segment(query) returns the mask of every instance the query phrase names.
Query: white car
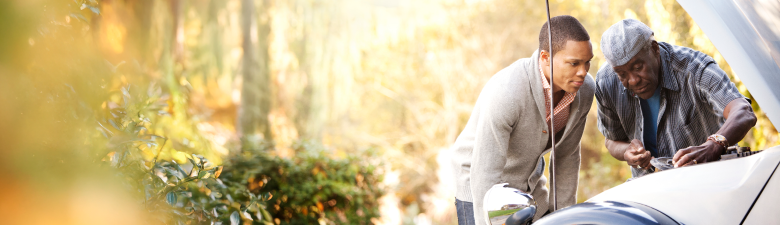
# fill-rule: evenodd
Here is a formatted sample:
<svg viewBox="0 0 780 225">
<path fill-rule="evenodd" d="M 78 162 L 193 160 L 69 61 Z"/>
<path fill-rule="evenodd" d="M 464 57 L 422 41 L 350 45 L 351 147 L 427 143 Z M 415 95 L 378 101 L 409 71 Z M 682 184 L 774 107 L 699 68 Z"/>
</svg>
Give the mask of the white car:
<svg viewBox="0 0 780 225">
<path fill-rule="evenodd" d="M 780 224 L 780 173 L 778 169 L 780 162 L 780 146 L 775 146 L 749 156 L 666 170 L 641 177 L 612 188 L 586 201 L 557 211 L 538 220 L 533 224 Z M 741 78 L 759 104 L 776 127 L 780 127 L 780 69 L 780 0 L 678 0 L 679 4 L 689 13 Z M 529 221 L 536 207 L 515 207 L 516 213 L 507 219 L 505 224 L 523 224 Z M 500 202 L 498 196 L 491 199 L 485 199 L 485 204 Z M 499 209 L 485 210 L 488 215 L 498 215 Z M 491 221 L 492 224 L 501 224 L 501 221 Z M 509 217 L 506 212 L 501 219 Z M 495 189 L 507 189 L 502 186 Z"/>
</svg>

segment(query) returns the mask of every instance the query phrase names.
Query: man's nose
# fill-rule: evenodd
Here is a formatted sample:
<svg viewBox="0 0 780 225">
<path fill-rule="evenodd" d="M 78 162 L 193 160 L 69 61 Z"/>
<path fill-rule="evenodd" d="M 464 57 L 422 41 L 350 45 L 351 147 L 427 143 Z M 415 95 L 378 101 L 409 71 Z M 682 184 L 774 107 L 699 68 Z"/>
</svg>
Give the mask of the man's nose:
<svg viewBox="0 0 780 225">
<path fill-rule="evenodd" d="M 575 75 L 579 77 L 584 77 L 587 73 L 589 69 L 589 67 L 587 66 L 583 66 L 581 67 L 580 67 Z"/>
<path fill-rule="evenodd" d="M 640 79 L 639 77 L 633 74 L 629 74 L 628 81 L 629 86 L 632 88 L 637 87 L 635 86 L 639 83 Z"/>
</svg>

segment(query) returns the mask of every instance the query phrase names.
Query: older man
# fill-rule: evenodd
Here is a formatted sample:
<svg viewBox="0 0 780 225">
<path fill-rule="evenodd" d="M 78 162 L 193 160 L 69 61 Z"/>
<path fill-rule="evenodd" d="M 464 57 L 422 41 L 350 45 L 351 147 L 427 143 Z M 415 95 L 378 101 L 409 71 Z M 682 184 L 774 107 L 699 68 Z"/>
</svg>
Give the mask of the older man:
<svg viewBox="0 0 780 225">
<path fill-rule="evenodd" d="M 611 26 L 602 36 L 601 46 L 608 63 L 597 72 L 596 95 L 598 102 L 598 127 L 606 138 L 606 146 L 612 156 L 631 165 L 634 178 L 649 171 L 651 157 L 672 157 L 676 167 L 718 160 L 728 146 L 738 143 L 757 122 L 748 99 L 741 95 L 725 73 L 710 56 L 692 49 L 656 41 L 650 28 L 638 20 L 626 19 Z"/>
<path fill-rule="evenodd" d="M 586 118 L 592 103 L 595 85 L 592 77 L 587 74 L 593 55 L 589 35 L 577 19 L 570 16 L 552 17 L 552 65 L 546 22 L 542 27 L 539 37 L 539 49 L 529 58 L 520 59 L 496 74 L 487 82 L 479 96 L 468 122 L 452 147 L 452 159 L 454 175 L 456 182 L 456 202 L 459 224 L 486 224 L 485 216 L 482 210 L 482 201 L 489 188 L 498 183 L 507 183 L 512 187 L 530 193 L 538 204 L 536 219 L 548 212 L 549 196 L 543 173 L 545 166 L 542 156 L 549 152 L 551 145 L 551 135 L 556 134 L 556 146 L 555 159 L 559 208 L 575 204 L 580 160 L 580 143 Z M 550 103 L 554 106 L 554 120 L 551 120 Z M 549 82 L 550 76 L 554 76 L 553 83 Z M 554 74 L 549 73 L 553 65 Z M 549 102 L 551 93 L 554 100 Z M 554 130 L 549 128 L 552 122 Z"/>
</svg>

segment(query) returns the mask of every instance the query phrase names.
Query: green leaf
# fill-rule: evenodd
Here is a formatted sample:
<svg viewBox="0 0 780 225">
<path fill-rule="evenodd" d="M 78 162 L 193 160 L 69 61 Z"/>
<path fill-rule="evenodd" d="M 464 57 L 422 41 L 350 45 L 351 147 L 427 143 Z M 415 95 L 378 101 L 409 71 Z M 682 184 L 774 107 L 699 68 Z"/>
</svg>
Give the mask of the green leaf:
<svg viewBox="0 0 780 225">
<path fill-rule="evenodd" d="M 114 128 L 118 130 L 123 130 L 120 128 L 119 127 L 113 119 L 108 119 L 108 121 Z"/>
<path fill-rule="evenodd" d="M 96 14 L 100 14 L 100 10 L 96 7 L 91 6 L 87 6 L 89 9 L 90 7 L 90 10 Z"/>
<path fill-rule="evenodd" d="M 168 168 L 166 166 L 165 171 L 169 173 L 168 174 L 172 175 L 178 179 L 180 179 L 178 180 L 184 179 L 184 174 L 179 172 L 179 171 L 174 169 Z"/>
<path fill-rule="evenodd" d="M 255 198 L 253 198 L 243 211 L 245 214 L 246 212 L 246 210 L 253 206 L 256 203 L 257 199 Z"/>
<path fill-rule="evenodd" d="M 240 216 L 238 212 L 239 211 L 235 211 L 230 215 L 230 219 L 231 225 L 239 225 L 240 220 Z"/>
<path fill-rule="evenodd" d="M 216 207 L 223 206 L 227 206 L 227 204 L 220 202 L 209 202 L 205 207 L 204 205 L 204 209 L 209 209 L 209 210 Z"/>
<path fill-rule="evenodd" d="M 177 164 L 175 160 L 171 160 L 171 161 L 176 167 L 176 168 L 182 175 L 183 177 L 186 173 L 187 174 L 179 164 L 178 163 Z"/>
<path fill-rule="evenodd" d="M 199 168 L 198 164 L 196 163 L 194 159 L 188 157 L 187 160 L 188 158 L 188 160 L 192 165 L 193 166 L 190 172 L 189 174 L 188 172 L 188 176 L 190 176 L 195 172 L 197 168 Z"/>
<path fill-rule="evenodd" d="M 246 219 L 251 220 L 249 221 L 254 221 L 250 214 L 245 211 L 243 212 L 242 213 L 243 217 Z"/>
<path fill-rule="evenodd" d="M 123 87 L 122 86 L 121 91 L 124 96 L 131 97 L 129 93 L 129 86 L 127 87 Z"/>
<path fill-rule="evenodd" d="M 258 207 L 259 211 L 261 211 L 263 216 L 262 218 L 266 218 L 266 221 L 271 221 L 272 217 L 271 218 L 270 212 L 269 212 L 263 207 Z M 262 217 L 258 217 L 260 218 Z M 259 219 L 261 220 L 263 219 Z"/>
<path fill-rule="evenodd" d="M 210 177 L 211 173 L 208 173 L 211 171 L 206 170 L 208 171 L 200 171 L 198 175 L 198 178 L 201 179 L 208 179 L 206 178 Z"/>
<path fill-rule="evenodd" d="M 191 157 L 187 157 L 188 161 L 192 164 L 194 170 L 197 166 L 199 169 L 199 164 L 192 158 Z"/>
<path fill-rule="evenodd" d="M 176 196 L 175 192 L 171 191 L 166 195 L 166 199 L 169 204 L 171 205 L 175 205 L 177 201 L 177 196 Z"/>
</svg>

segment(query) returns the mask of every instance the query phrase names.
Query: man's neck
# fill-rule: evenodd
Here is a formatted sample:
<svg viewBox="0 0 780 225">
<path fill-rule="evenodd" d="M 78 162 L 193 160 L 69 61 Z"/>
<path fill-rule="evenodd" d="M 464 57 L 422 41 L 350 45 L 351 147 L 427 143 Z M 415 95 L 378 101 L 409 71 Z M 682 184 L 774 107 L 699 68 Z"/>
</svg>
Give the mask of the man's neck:
<svg viewBox="0 0 780 225">
<path fill-rule="evenodd" d="M 557 107 L 559 103 L 562 99 L 564 96 L 566 92 L 562 90 L 555 92 L 553 92 L 553 107 Z"/>
<path fill-rule="evenodd" d="M 546 82 L 548 82 L 552 88 L 553 92 L 553 106 L 556 107 L 560 101 L 564 96 L 566 92 L 564 90 L 560 89 L 556 91 L 557 87 L 556 89 L 555 85 L 550 82 L 548 76 L 545 76 L 546 80 L 547 78 Z"/>
</svg>

